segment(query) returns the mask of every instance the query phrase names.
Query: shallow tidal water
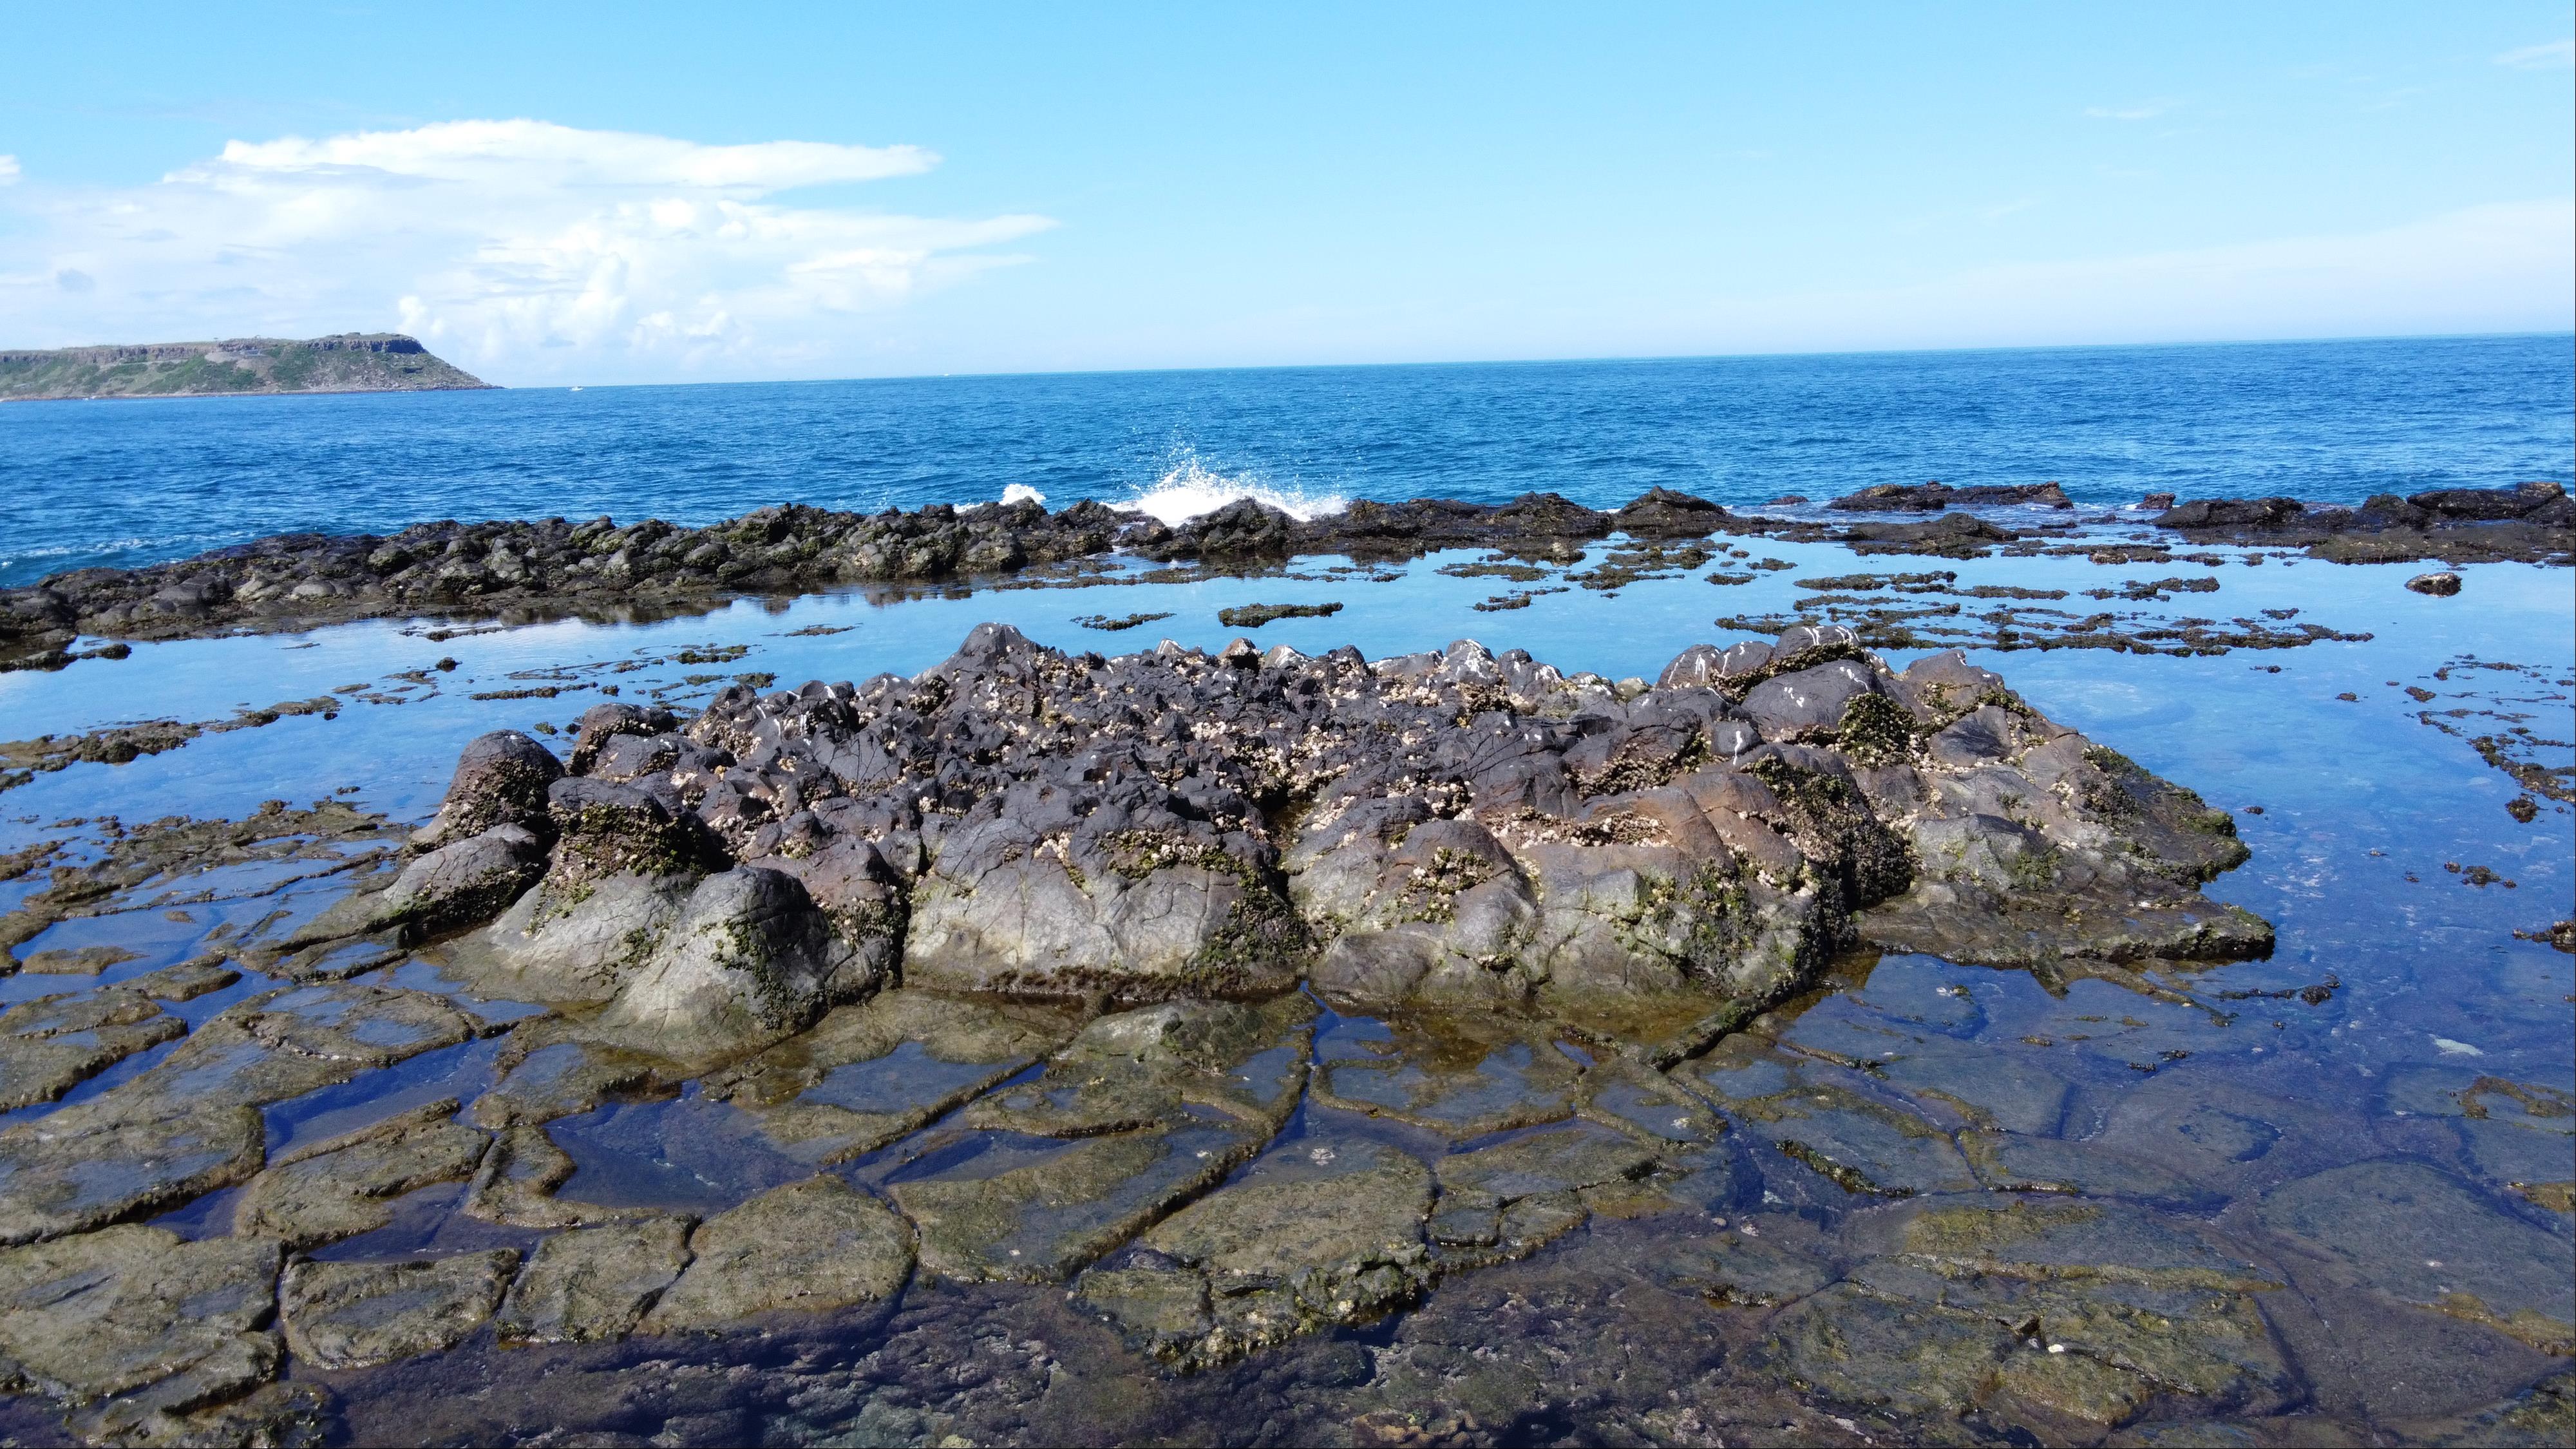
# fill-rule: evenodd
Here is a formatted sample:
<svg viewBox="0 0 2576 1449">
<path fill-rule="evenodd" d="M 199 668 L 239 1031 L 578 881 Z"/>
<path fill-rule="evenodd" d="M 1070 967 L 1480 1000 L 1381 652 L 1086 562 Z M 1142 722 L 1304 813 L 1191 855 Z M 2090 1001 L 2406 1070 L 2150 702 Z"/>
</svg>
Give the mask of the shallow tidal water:
<svg viewBox="0 0 2576 1449">
<path fill-rule="evenodd" d="M 2299 618 L 2347 637 L 2188 659 L 2093 649 L 1969 651 L 2043 712 L 2233 812 L 2253 859 L 2207 887 L 2279 928 L 2270 959 L 2193 969 L 2002 971 L 1904 955 L 1846 957 L 1823 985 L 1652 1082 L 1620 1082 L 1576 1035 L 1318 1013 L 1304 1098 L 1236 1178 L 1330 1177 L 1400 1153 L 1428 1163 L 1552 1130 L 1665 1143 L 1670 1172 L 1583 1187 L 1584 1221 L 1520 1260 L 1448 1272 L 1417 1306 L 1191 1374 L 1141 1355 L 1061 1284 L 960 1286 L 920 1273 L 894 1302 L 862 1315 L 777 1315 L 727 1335 L 503 1348 L 486 1326 L 448 1353 L 337 1373 L 290 1360 L 285 1379 L 324 1391 L 333 1442 L 1263 1443 L 2546 1442 L 2570 1423 L 2551 1382 L 2576 1338 L 2576 969 L 2537 935 L 2576 899 L 2576 812 L 2528 792 L 2474 743 L 2567 778 L 2576 726 L 2576 627 L 2563 570 L 2472 566 L 2456 599 L 2407 593 L 2403 567 L 2342 567 L 2231 548 L 2213 566 L 2095 565 L 2078 556 L 1943 562 L 1960 584 L 2082 591 L 2189 573 L 2219 587 L 2103 607 L 2163 618 Z M 1066 650 L 1223 645 L 1223 606 L 1339 602 L 1340 613 L 1263 625 L 1255 641 L 1386 656 L 1470 637 L 1575 671 L 1650 678 L 1687 644 L 1742 637 L 1711 619 L 1796 613 L 1803 580 L 1927 565 L 1754 539 L 1754 580 L 1712 588 L 1702 569 L 1480 613 L 1496 581 L 1439 573 L 1472 554 L 1373 568 L 1304 559 L 1272 578 L 800 597 L 657 621 L 351 625 L 307 634 L 156 643 L 49 674 L 0 675 L 0 739 L 70 733 L 148 717 L 198 720 L 337 692 L 336 711 L 287 716 L 118 765 L 78 764 L 0 794 L 0 854 L 40 840 L 94 841 L 98 818 L 247 817 L 265 801 L 337 798 L 409 825 L 429 816 L 464 741 L 493 728 L 555 730 L 607 695 L 693 704 L 745 673 L 786 685 L 926 669 L 986 619 Z M 664 1100 L 611 1099 L 547 1128 L 575 1165 L 562 1199 L 710 1214 L 816 1171 L 813 1154 L 694 1086 Z M 135 888 L 126 911 L 58 922 L 16 955 L 104 946 L 127 955 L 95 976 L 0 976 L 0 1005 L 122 980 L 308 919 L 348 889 L 332 860 L 303 858 Z M 491 1034 L 266 1109 L 274 1155 L 448 1097 L 471 1103 L 514 1066 Z M 869 1194 L 1000 1170 L 1073 1147 L 964 1126 L 960 1110 L 831 1170 Z M 387 1226 L 315 1250 L 344 1263 L 537 1244 L 546 1234 L 462 1216 L 451 1181 L 401 1197 Z M 852 1105 L 948 1091 L 948 1063 L 898 1054 L 831 1075 L 809 1098 Z M 25 1397 L 0 1403 L 0 1431 L 26 1443 L 61 1438 L 57 1410 Z M 188 1238 L 230 1231 L 233 1188 L 157 1218 Z M 376 964 L 354 978 L 445 991 L 434 952 Z M 255 976 L 168 1009 L 194 1024 L 269 984 Z M 169 1044 L 128 1057 L 65 1096 L 86 1101 L 167 1055 Z M 1113 633 L 1078 618 L 1168 614 Z M 3 911 L 43 882 L 0 883 Z M 497 1027 L 523 1008 L 470 1002 Z"/>
</svg>

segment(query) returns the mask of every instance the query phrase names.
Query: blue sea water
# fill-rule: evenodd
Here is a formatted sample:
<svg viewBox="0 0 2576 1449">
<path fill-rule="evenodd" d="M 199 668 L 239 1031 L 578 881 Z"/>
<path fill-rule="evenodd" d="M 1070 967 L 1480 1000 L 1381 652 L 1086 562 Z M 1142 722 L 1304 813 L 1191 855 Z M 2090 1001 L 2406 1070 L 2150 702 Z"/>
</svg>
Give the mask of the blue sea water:
<svg viewBox="0 0 2576 1449">
<path fill-rule="evenodd" d="M 2566 335 L 1820 356 L 1015 376 L 378 395 L 40 403 L 0 408 L 0 585 L 85 565 L 139 565 L 282 531 L 382 532 L 424 519 L 614 515 L 703 523 L 783 500 L 854 509 L 991 501 L 1018 484 L 1059 506 L 1086 497 L 1184 510 L 1251 489 L 1303 513 L 1357 497 L 1497 500 L 1538 489 L 1609 507 L 1660 484 L 1741 506 L 1792 493 L 1822 498 L 1885 482 L 2030 483 L 2057 479 L 2081 502 L 2127 503 L 2150 491 L 2354 502 L 2372 493 L 2568 477 L 2576 444 L 2576 344 Z"/>
</svg>

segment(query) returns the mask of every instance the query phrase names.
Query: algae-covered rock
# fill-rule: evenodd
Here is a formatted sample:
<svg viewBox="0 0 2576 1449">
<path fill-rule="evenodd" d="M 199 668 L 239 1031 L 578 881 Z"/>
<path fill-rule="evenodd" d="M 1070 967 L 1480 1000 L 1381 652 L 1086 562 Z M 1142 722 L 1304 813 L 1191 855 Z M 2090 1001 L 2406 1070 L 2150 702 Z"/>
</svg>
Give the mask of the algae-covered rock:
<svg viewBox="0 0 2576 1449">
<path fill-rule="evenodd" d="M 1964 1415 L 1991 1394 L 2005 1368 L 2023 1348 L 2009 1329 L 1983 1318 L 1877 1295 L 1845 1282 L 1799 1300 L 1778 1314 L 1751 1356 L 1753 1367 L 1804 1392 L 1840 1404 L 1948 1418 Z"/>
<path fill-rule="evenodd" d="M 662 1333 L 712 1330 L 755 1314 L 781 1310 L 821 1312 L 890 1299 L 909 1278 L 913 1257 L 912 1230 L 883 1203 L 828 1174 L 776 1188 L 699 1224 L 688 1238 L 689 1264 L 641 1320 L 641 1332 Z"/>
<path fill-rule="evenodd" d="M 21 1244 L 91 1229 L 167 1206 L 250 1176 L 264 1161 L 264 1127 L 259 1111 L 246 1105 L 192 1104 L 157 1098 L 138 1101 L 101 1098 L 67 1107 L 42 1120 L 0 1129 L 0 1244 Z"/>
<path fill-rule="evenodd" d="M 691 1259 L 687 1247 L 690 1225 L 686 1219 L 658 1216 L 638 1221 L 577 1228 L 545 1239 L 512 1285 L 500 1311 L 496 1330 L 505 1341 L 563 1342 L 617 1339 L 633 1331 L 653 1302 L 675 1283 Z"/>
<path fill-rule="evenodd" d="M 1090 1268 L 1076 1283 L 1075 1300 L 1107 1318 L 1152 1354 L 1188 1369 L 1205 1368 L 1325 1327 L 1365 1323 L 1411 1302 L 1429 1287 L 1433 1270 L 1421 1229 L 1430 1200 L 1430 1175 L 1416 1160 L 1384 1151 L 1339 1173 L 1264 1178 L 1257 1173 L 1193 1203 L 1147 1232 L 1119 1266 Z"/>
<path fill-rule="evenodd" d="M 1623 1137 L 1588 1124 L 1518 1136 L 1492 1146 L 1444 1157 L 1434 1164 L 1440 1190 L 1428 1231 L 1446 1266 L 1469 1267 L 1523 1257 L 1584 1223 L 1590 1214 L 1587 1192 L 1644 1176 L 1658 1164 L 1656 1154 Z"/>
<path fill-rule="evenodd" d="M 1268 1134 L 1209 1111 L 1180 1125 L 1149 1127 L 1063 1143 L 996 1133 L 969 1145 L 969 1152 L 926 1175 L 899 1179 L 888 1186 L 895 1203 L 920 1227 L 920 1256 L 924 1270 L 958 1281 L 1059 1282 L 1109 1250 L 1129 1240 L 1172 1208 L 1221 1181 L 1259 1148 Z"/>
<path fill-rule="evenodd" d="M 279 1301 L 287 1343 L 298 1358 L 328 1369 L 359 1368 L 445 1350 L 456 1345 L 490 1319 L 520 1261 L 515 1248 L 397 1262 L 298 1262 L 288 1267 L 280 1286 Z"/>
<path fill-rule="evenodd" d="M 2549 1231 L 2507 1213 L 2446 1173 L 2414 1161 L 2374 1161 L 2336 1168 L 2285 1184 L 2264 1196 L 2262 1224 L 2306 1253 L 2325 1260 L 2377 1294 L 2497 1327 L 2549 1353 L 2576 1351 L 2576 1282 L 2565 1270 L 2572 1242 L 2566 1230 Z"/>
<path fill-rule="evenodd" d="M 275 1238 L 290 1249 L 305 1249 L 379 1228 L 392 1220 L 391 1199 L 433 1183 L 464 1180 L 474 1173 L 490 1139 L 483 1132 L 450 1120 L 459 1104 L 452 1098 L 434 1102 L 329 1140 L 302 1146 L 278 1156 L 243 1189 L 233 1212 L 234 1231 L 239 1235 Z"/>
<path fill-rule="evenodd" d="M 1908 1204 L 1855 1225 L 1855 1238 L 1940 1271 L 2033 1280 L 2084 1277 L 2164 1288 L 2194 1288 L 2235 1293 L 2261 1292 L 2282 1286 L 2262 1269 L 2191 1230 L 2191 1223 L 2128 1204 L 1953 1197 Z"/>
<path fill-rule="evenodd" d="M 269 1319 L 281 1252 L 273 1241 L 222 1238 L 190 1243 L 163 1229 L 128 1225 L 0 1252 L 0 1384 L 34 1389 L 77 1404 L 111 1395 L 145 1395 L 158 1405 L 186 1408 L 232 1396 L 271 1377 L 279 1360 L 275 1340 L 260 1330 Z"/>
</svg>

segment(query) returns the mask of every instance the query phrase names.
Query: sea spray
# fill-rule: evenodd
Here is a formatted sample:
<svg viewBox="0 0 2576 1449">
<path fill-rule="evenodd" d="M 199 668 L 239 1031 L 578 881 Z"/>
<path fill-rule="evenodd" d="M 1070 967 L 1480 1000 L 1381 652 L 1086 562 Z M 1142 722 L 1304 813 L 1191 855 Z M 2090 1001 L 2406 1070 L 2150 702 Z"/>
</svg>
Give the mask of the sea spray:
<svg viewBox="0 0 2576 1449">
<path fill-rule="evenodd" d="M 1350 500 L 1337 493 L 1308 491 L 1294 486 L 1282 488 L 1241 475 L 1229 475 L 1206 468 L 1194 453 L 1188 453 L 1165 472 L 1151 488 L 1114 506 L 1125 511 L 1145 513 L 1169 527 L 1216 510 L 1240 499 L 1251 498 L 1304 522 L 1342 512 Z"/>
</svg>

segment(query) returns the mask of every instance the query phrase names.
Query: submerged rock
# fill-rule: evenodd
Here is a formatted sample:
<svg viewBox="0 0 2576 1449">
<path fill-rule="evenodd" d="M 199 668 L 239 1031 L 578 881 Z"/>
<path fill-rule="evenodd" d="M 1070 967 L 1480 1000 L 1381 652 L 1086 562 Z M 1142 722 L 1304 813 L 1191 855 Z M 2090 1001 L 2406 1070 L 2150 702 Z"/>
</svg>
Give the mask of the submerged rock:
<svg viewBox="0 0 2576 1449">
<path fill-rule="evenodd" d="M 932 1272 L 963 1281 L 1059 1281 L 1128 1239 L 1259 1151 L 1295 1108 L 1304 1082 L 1313 1004 L 1298 994 L 1255 1006 L 1226 1002 L 1173 1002 L 1104 1017 L 1087 1026 L 1034 1080 L 971 1104 L 960 1124 L 981 1133 L 938 1155 L 938 1168 L 894 1180 L 888 1191 L 921 1229 L 923 1265 Z"/>
<path fill-rule="evenodd" d="M 1278 1178 L 1250 1177 L 1187 1206 L 1146 1233 L 1118 1266 L 1094 1267 L 1077 1280 L 1074 1299 L 1117 1326 L 1149 1353 L 1188 1369 L 1206 1368 L 1326 1328 L 1370 1322 L 1417 1299 L 1433 1281 L 1433 1267 L 1422 1229 L 1430 1198 L 1430 1174 L 1411 1157 L 1386 1151 L 1337 1173 Z"/>
<path fill-rule="evenodd" d="M 36 998 L 0 1012 L 0 1112 L 58 1098 L 70 1088 L 127 1057 L 186 1034 L 186 1023 L 162 1011 L 144 992 L 126 988 Z"/>
<path fill-rule="evenodd" d="M 780 1142 L 818 1153 L 826 1166 L 874 1151 L 923 1126 L 1025 1070 L 1072 1035 L 1072 1020 L 1060 1011 L 902 989 L 883 991 L 863 1005 L 838 1007 L 807 1031 L 705 1082 L 707 1094 L 757 1112 L 762 1129 Z"/>
<path fill-rule="evenodd" d="M 2558 1356 L 2576 1352 L 2576 1284 L 2564 1271 L 2571 1245 L 2565 1231 L 2551 1232 L 2507 1214 L 2450 1175 L 2419 1162 L 2375 1161 L 2339 1167 L 2282 1185 L 2265 1195 L 2259 1215 L 2266 1228 L 2389 1298 L 2490 1325 Z"/>
<path fill-rule="evenodd" d="M 485 1133 L 450 1120 L 459 1104 L 452 1098 L 434 1102 L 344 1135 L 281 1154 L 245 1186 L 233 1213 L 234 1232 L 244 1237 L 272 1237 L 291 1249 L 304 1249 L 381 1228 L 392 1220 L 391 1199 L 434 1183 L 464 1180 L 473 1174 L 490 1140 Z"/>
</svg>

